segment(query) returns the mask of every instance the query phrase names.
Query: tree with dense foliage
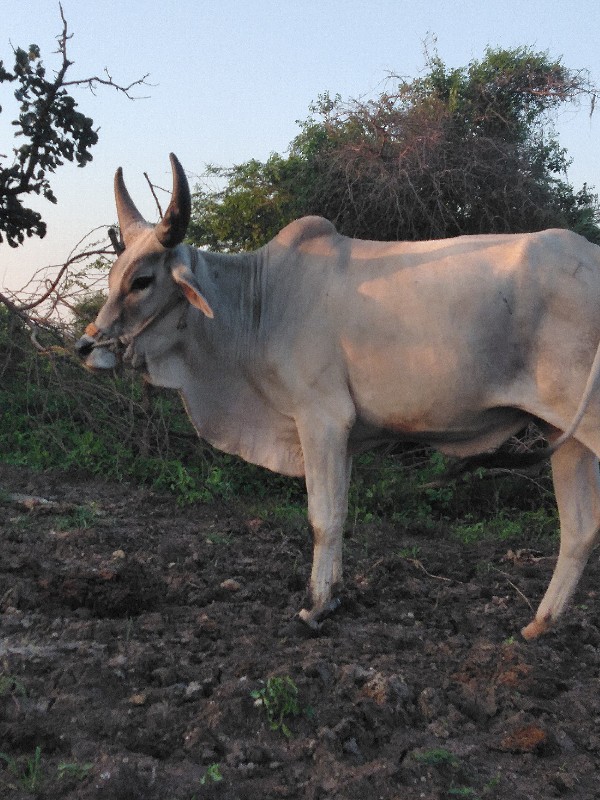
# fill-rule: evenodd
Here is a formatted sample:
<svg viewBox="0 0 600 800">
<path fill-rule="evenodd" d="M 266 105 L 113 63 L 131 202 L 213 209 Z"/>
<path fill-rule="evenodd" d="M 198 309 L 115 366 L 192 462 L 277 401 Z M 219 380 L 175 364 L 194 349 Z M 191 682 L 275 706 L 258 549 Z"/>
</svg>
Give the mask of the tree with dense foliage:
<svg viewBox="0 0 600 800">
<path fill-rule="evenodd" d="M 69 81 L 66 76 L 73 63 L 67 56 L 67 43 L 71 37 L 61 8 L 63 28 L 58 40 L 61 63 L 53 77 L 49 78 L 37 45 L 33 44 L 26 49 L 14 48 L 14 66 L 10 69 L 0 59 L 0 84 L 15 85 L 14 96 L 19 104 L 19 117 L 11 122 L 22 144 L 13 148 L 11 154 L 0 154 L 0 243 L 7 241 L 10 246 L 16 247 L 23 243 L 25 236 L 43 237 L 47 230 L 40 213 L 26 205 L 28 198 L 39 194 L 52 203 L 57 203 L 50 182 L 51 175 L 67 161 L 75 161 L 82 167 L 92 160 L 91 150 L 98 140 L 93 120 L 79 111 L 76 102 L 69 92 L 72 87 L 87 86 L 92 89 L 99 84 L 110 86 L 131 97 L 130 90 L 145 81 L 146 75 L 127 86 L 117 85 L 107 72 L 103 78 L 97 76 Z"/>
<path fill-rule="evenodd" d="M 519 47 L 513 50 L 487 49 L 484 58 L 459 69 L 449 69 L 437 55 L 428 55 L 426 75 L 411 81 L 389 78 L 394 90 L 383 92 L 376 99 L 345 102 L 338 96 L 321 95 L 285 157 L 275 154 L 264 163 L 254 160 L 226 169 L 211 168 L 211 173 L 225 183 L 218 191 L 197 190 L 190 236 L 194 242 L 225 251 L 258 247 L 290 220 L 304 214 L 320 214 L 333 221 L 341 232 L 356 237 L 389 240 L 416 240 L 475 233 L 536 231 L 547 227 L 569 227 L 600 243 L 598 197 L 586 186 L 576 191 L 566 179 L 569 157 L 557 140 L 552 117 L 558 108 L 583 96 L 596 97 L 586 73 L 570 70 L 546 54 Z"/>
</svg>

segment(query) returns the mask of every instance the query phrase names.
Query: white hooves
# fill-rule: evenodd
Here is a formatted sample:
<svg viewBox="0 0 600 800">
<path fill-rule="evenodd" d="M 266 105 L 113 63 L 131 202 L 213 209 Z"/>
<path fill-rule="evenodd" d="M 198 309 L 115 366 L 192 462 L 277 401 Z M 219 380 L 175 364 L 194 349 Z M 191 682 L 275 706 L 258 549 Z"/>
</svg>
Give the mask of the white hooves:
<svg viewBox="0 0 600 800">
<path fill-rule="evenodd" d="M 527 640 L 532 640 L 547 632 L 551 626 L 551 614 L 547 613 L 544 617 L 540 618 L 536 617 L 525 627 L 521 631 L 522 636 Z"/>
<path fill-rule="evenodd" d="M 298 615 L 300 620 L 306 624 L 310 628 L 315 631 L 319 630 L 323 620 L 335 611 L 341 604 L 340 598 L 333 598 L 322 607 L 314 608 L 310 610 L 306 609 L 302 609 Z"/>
</svg>

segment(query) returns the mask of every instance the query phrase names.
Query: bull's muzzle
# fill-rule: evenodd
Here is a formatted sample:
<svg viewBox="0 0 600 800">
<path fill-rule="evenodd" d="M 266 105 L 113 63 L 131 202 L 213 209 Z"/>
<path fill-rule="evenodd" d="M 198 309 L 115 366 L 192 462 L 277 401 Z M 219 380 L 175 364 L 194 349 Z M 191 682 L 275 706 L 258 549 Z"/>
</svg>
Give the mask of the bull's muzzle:
<svg viewBox="0 0 600 800">
<path fill-rule="evenodd" d="M 95 345 L 95 341 L 93 337 L 92 337 L 85 334 L 76 342 L 74 347 L 77 354 L 82 358 L 88 357 L 92 351 Z"/>
<path fill-rule="evenodd" d="M 100 332 L 92 324 L 86 329 L 86 333 L 75 343 L 75 351 L 84 361 L 84 365 L 91 370 L 102 370 L 114 368 L 117 364 L 117 358 L 114 352 L 109 348 L 112 343 L 108 341 L 103 342 L 96 338 Z M 89 328 L 93 328 L 92 332 Z"/>
</svg>

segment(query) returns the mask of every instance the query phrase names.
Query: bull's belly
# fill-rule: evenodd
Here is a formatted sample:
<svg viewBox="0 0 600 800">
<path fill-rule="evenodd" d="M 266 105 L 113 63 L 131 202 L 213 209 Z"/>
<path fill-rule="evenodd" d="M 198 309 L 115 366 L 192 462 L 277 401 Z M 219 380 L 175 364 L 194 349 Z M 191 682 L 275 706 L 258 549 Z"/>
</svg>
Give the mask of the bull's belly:
<svg viewBox="0 0 600 800">
<path fill-rule="evenodd" d="M 422 419 L 417 423 L 408 419 L 378 420 L 360 415 L 351 432 L 349 443 L 352 452 L 357 453 L 382 444 L 401 441 L 422 443 L 434 447 L 449 456 L 465 458 L 497 449 L 508 439 L 520 431 L 532 420 L 531 416 L 519 409 L 501 407 L 488 409 L 467 415 L 463 415 L 460 419 L 449 420 L 443 425 L 428 424 L 428 419 Z"/>
</svg>

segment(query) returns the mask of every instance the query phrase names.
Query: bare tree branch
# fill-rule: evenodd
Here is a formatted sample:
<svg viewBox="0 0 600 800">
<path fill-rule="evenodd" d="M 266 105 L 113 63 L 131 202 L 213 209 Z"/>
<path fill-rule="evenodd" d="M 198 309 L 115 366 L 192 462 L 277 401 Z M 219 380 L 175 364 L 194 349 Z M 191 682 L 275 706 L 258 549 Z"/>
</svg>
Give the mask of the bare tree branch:
<svg viewBox="0 0 600 800">
<path fill-rule="evenodd" d="M 151 192 L 155 201 L 159 214 L 160 218 L 162 218 L 163 214 L 161 206 L 155 191 L 155 185 L 151 181 L 149 177 L 147 172 L 143 172 L 144 176 L 149 186 Z"/>
<path fill-rule="evenodd" d="M 105 67 L 106 78 L 102 78 L 98 76 L 93 76 L 86 78 L 63 82 L 62 86 L 87 86 L 94 94 L 97 84 L 108 86 L 124 94 L 128 99 L 133 100 L 148 99 L 148 95 L 137 96 L 130 93 L 135 86 L 153 86 L 146 81 L 150 73 L 146 73 L 141 78 L 136 80 L 125 86 L 116 83 Z"/>
</svg>

